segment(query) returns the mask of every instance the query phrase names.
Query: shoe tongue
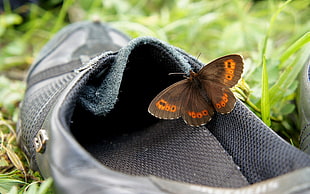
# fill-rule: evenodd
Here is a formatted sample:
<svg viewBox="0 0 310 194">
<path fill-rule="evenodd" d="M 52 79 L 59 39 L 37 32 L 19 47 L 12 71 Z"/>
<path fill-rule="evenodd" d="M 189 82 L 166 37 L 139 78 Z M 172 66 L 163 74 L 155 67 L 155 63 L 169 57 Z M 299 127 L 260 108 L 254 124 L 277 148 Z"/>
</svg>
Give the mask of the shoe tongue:
<svg viewBox="0 0 310 194">
<path fill-rule="evenodd" d="M 140 106 L 137 101 L 139 97 L 149 99 L 149 95 L 155 96 L 154 89 L 159 87 L 158 92 L 174 82 L 184 78 L 179 75 L 172 75 L 168 76 L 169 73 L 174 73 L 178 72 L 187 73 L 192 69 L 199 69 L 202 65 L 197 60 L 180 49 L 154 38 L 150 37 L 142 37 L 130 41 L 127 46 L 121 49 L 115 57 L 115 61 L 111 64 L 109 69 L 103 75 L 105 76 L 95 76 L 95 80 L 90 80 L 87 85 L 83 90 L 80 97 L 80 103 L 84 108 L 93 114 L 99 116 L 104 116 L 112 110 L 114 109 L 116 103 L 120 100 L 122 100 L 127 103 L 137 103 L 136 105 Z M 135 92 L 139 92 L 141 94 L 131 95 Z M 122 93 L 122 99 L 120 98 L 120 93 Z M 150 91 L 150 87 L 155 88 Z M 128 97 L 126 101 L 126 96 Z"/>
</svg>

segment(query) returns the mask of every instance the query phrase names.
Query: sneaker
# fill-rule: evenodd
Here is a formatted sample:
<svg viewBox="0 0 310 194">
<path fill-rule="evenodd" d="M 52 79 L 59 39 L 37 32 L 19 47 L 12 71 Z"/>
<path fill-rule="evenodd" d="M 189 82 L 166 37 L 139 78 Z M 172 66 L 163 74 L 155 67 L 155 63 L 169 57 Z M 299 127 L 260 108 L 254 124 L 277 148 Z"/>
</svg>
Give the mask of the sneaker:
<svg viewBox="0 0 310 194">
<path fill-rule="evenodd" d="M 55 193 L 226 193 L 305 193 L 310 191 L 310 156 L 287 143 L 269 128 L 238 99 L 233 111 L 227 115 L 215 114 L 209 123 L 200 127 L 188 126 L 182 119 L 168 120 L 159 120 L 147 112 L 148 106 L 154 96 L 169 85 L 183 78 L 179 76 L 167 75 L 172 72 L 187 72 L 191 69 L 198 70 L 204 65 L 180 49 L 152 37 L 142 37 L 131 40 L 125 35 L 104 24 L 96 22 L 83 22 L 70 25 L 61 31 L 43 48 L 36 61 L 30 69 L 27 80 L 27 88 L 21 109 L 17 130 L 19 144 L 29 158 L 32 168 L 40 171 L 44 178 L 53 177 Z"/>
</svg>

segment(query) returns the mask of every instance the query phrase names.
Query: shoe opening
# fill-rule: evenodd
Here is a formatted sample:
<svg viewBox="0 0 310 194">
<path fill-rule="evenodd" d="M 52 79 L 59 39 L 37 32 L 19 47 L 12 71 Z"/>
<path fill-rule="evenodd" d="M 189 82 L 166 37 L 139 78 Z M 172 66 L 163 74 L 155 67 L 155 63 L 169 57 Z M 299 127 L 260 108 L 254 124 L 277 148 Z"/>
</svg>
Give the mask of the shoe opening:
<svg viewBox="0 0 310 194">
<path fill-rule="evenodd" d="M 155 45 L 142 44 L 134 48 L 128 58 L 127 63 L 121 78 L 121 84 L 119 88 L 117 99 L 113 109 L 107 114 L 103 116 L 97 116 L 85 109 L 82 104 L 77 104 L 74 111 L 70 128 L 77 141 L 99 161 L 104 165 L 114 170 L 119 172 L 137 176 L 147 176 L 151 175 L 167 179 L 190 183 L 221 187 L 241 187 L 249 184 L 238 167 L 216 139 L 205 127 L 194 128 L 186 125 L 182 119 L 170 120 L 160 120 L 148 113 L 148 106 L 152 99 L 163 89 L 177 81 L 184 79 L 182 75 L 169 75 L 169 73 L 182 72 L 179 62 L 167 51 Z M 86 88 L 90 84 L 100 87 L 100 83 L 105 79 L 106 73 L 102 73 L 100 76 L 96 76 L 85 85 Z"/>
</svg>

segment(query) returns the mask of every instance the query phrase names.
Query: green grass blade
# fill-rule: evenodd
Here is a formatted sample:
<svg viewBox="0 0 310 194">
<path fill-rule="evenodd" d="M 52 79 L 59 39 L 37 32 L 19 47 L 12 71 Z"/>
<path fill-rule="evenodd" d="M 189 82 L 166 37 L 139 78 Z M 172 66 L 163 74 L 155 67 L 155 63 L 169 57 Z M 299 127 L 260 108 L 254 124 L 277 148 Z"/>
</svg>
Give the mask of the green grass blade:
<svg viewBox="0 0 310 194">
<path fill-rule="evenodd" d="M 279 67 L 281 68 L 286 61 L 290 57 L 299 50 L 306 44 L 310 42 L 310 32 L 307 32 L 290 46 L 282 55 L 280 59 L 280 63 Z"/>
<path fill-rule="evenodd" d="M 51 194 L 52 192 L 52 186 L 53 180 L 52 178 L 48 178 L 41 183 L 42 182 L 34 182 L 30 184 L 25 188 L 23 193 L 26 194 Z"/>
<path fill-rule="evenodd" d="M 51 178 L 49 178 L 45 180 L 44 181 L 39 188 L 38 193 L 39 194 L 43 194 L 47 193 L 51 190 L 53 182 L 53 179 Z"/>
<path fill-rule="evenodd" d="M 272 106 L 280 100 L 283 95 L 284 92 L 287 91 L 290 86 L 294 83 L 298 76 L 302 68 L 302 64 L 304 64 L 307 59 L 309 55 L 309 52 L 307 46 L 310 42 L 310 32 L 308 32 L 302 36 L 291 45 L 281 57 L 279 67 L 285 67 L 277 82 L 270 88 L 270 92 L 271 100 L 270 98 L 271 106 Z M 295 57 L 295 60 L 291 62 L 287 62 L 290 57 L 298 52 L 298 50 L 303 49 L 301 48 L 305 48 L 305 51 L 300 55 Z"/>
<path fill-rule="evenodd" d="M 63 4 L 62 9 L 60 11 L 55 24 L 52 30 L 51 29 L 53 35 L 55 33 L 63 26 L 69 7 L 70 8 L 74 2 L 74 0 L 65 0 Z"/>
<path fill-rule="evenodd" d="M 8 193 L 9 194 L 18 194 L 18 189 L 15 185 L 14 187 L 12 187 Z"/>
<path fill-rule="evenodd" d="M 25 184 L 25 182 L 17 179 L 14 177 L 12 176 L 14 176 L 13 171 L 12 173 L 4 174 L 0 174 L 0 193 L 8 193 L 14 186 L 18 186 L 20 184 Z M 14 193 L 14 191 L 11 192 Z"/>
<path fill-rule="evenodd" d="M 262 66 L 263 66 L 262 77 L 262 91 L 261 108 L 261 113 L 262 119 L 265 124 L 269 126 L 271 125 L 270 116 L 270 109 L 269 92 L 268 74 L 266 63 L 266 61 L 265 57 L 263 57 Z"/>
<path fill-rule="evenodd" d="M 266 53 L 268 40 L 270 36 L 271 32 L 273 29 L 274 24 L 276 19 L 281 12 L 285 7 L 285 6 L 289 4 L 292 0 L 287 0 L 285 3 L 280 6 L 272 16 L 270 21 L 268 30 L 267 31 L 266 35 L 264 39 L 262 51 L 262 56 L 265 56 Z"/>
<path fill-rule="evenodd" d="M 274 26 L 275 21 L 277 17 L 284 8 L 285 6 L 291 2 L 291 0 L 288 0 L 278 8 L 274 14 L 272 16 L 270 21 L 268 30 L 267 30 L 263 43 L 262 51 L 261 55 L 262 61 L 262 91 L 260 105 L 261 103 L 261 116 L 264 123 L 269 126 L 271 125 L 270 114 L 271 113 L 270 109 L 271 105 L 269 97 L 271 96 L 269 89 L 268 72 L 267 68 L 266 59 L 265 57 L 269 38 L 272 30 Z"/>
<path fill-rule="evenodd" d="M 275 105 L 278 102 L 283 99 L 284 96 L 283 96 L 286 92 L 293 84 L 296 80 L 299 74 L 303 67 L 303 65 L 309 56 L 309 52 L 305 51 L 304 53 L 300 54 L 296 58 L 294 61 L 289 63 L 283 72 L 280 76 L 278 80 L 270 89 L 270 102 L 271 106 Z"/>
<path fill-rule="evenodd" d="M 38 183 L 34 182 L 35 183 L 31 183 L 31 184 L 27 186 L 27 190 L 26 188 L 23 193 L 26 194 L 37 194 L 38 192 L 37 193 L 38 187 Z"/>
</svg>

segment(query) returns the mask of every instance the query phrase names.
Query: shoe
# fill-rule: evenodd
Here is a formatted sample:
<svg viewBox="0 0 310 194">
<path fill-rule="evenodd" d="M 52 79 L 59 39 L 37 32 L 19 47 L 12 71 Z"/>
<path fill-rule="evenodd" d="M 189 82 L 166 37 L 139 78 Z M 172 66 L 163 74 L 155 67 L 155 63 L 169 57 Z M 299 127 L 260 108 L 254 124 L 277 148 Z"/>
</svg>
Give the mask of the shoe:
<svg viewBox="0 0 310 194">
<path fill-rule="evenodd" d="M 263 123 L 239 99 L 232 113 L 224 115 L 216 114 L 206 126 L 192 127 L 184 123 L 182 119 L 170 120 L 159 120 L 148 113 L 146 109 L 154 96 L 169 85 L 183 78 L 181 76 L 167 75 L 172 72 L 187 72 L 191 69 L 198 70 L 204 65 L 180 49 L 154 38 L 142 37 L 131 40 L 125 35 L 99 22 L 83 22 L 70 25 L 58 33 L 42 50 L 29 72 L 25 97 L 21 105 L 21 110 L 17 128 L 18 142 L 30 160 L 32 168 L 39 170 L 43 177 L 53 177 L 55 193 L 226 193 L 301 193 L 310 191 L 310 156 L 287 143 Z"/>
<path fill-rule="evenodd" d="M 300 139 L 300 149 L 309 154 L 310 154 L 310 57 L 309 57 L 304 66 L 303 70 L 301 71 L 300 82 L 298 100 L 299 120 L 301 130 Z"/>
</svg>

